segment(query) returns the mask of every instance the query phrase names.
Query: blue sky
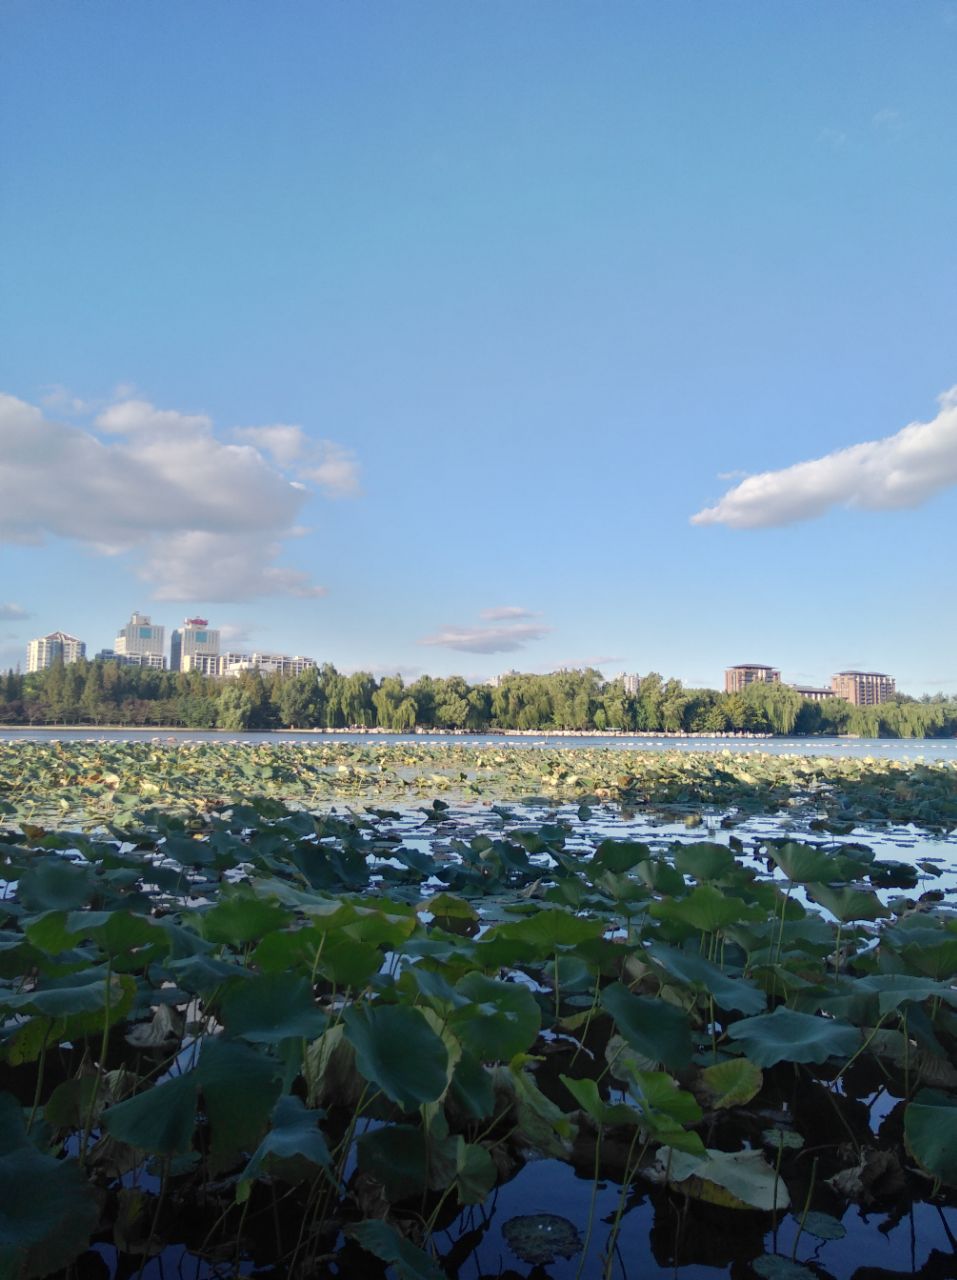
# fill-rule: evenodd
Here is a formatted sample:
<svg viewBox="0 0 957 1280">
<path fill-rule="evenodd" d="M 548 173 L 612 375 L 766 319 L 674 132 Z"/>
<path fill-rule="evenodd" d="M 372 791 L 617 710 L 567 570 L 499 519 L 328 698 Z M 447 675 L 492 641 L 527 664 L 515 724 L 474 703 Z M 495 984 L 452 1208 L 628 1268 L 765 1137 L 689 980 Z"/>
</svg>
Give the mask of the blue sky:
<svg viewBox="0 0 957 1280">
<path fill-rule="evenodd" d="M 161 5 L 4 0 L 0 14 L 0 393 L 0 667 L 23 660 L 28 637 L 63 628 L 102 648 L 136 608 L 171 626 L 197 612 L 226 629 L 235 647 L 300 651 L 347 668 L 477 676 L 595 662 L 606 672 L 653 670 L 717 686 L 725 664 L 761 660 L 808 684 L 852 665 L 892 672 L 905 692 L 957 691 L 952 563 L 957 491 L 957 265 L 957 3 L 828 3 L 430 2 L 167 0 Z"/>
</svg>

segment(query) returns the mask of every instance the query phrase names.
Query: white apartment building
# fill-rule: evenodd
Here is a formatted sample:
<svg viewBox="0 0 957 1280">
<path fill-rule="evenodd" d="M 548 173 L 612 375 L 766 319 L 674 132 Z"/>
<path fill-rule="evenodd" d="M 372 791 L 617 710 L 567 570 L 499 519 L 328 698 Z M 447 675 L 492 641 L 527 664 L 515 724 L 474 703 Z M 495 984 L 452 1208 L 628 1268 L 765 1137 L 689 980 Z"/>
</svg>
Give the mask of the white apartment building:
<svg viewBox="0 0 957 1280">
<path fill-rule="evenodd" d="M 218 674 L 218 660 L 215 665 L 207 660 L 219 657 L 220 632 L 210 628 L 206 619 L 196 617 L 186 619 L 182 627 L 174 629 L 171 634 L 170 669 L 174 671 L 202 671 L 206 674 Z"/>
<path fill-rule="evenodd" d="M 73 636 L 60 630 L 42 637 L 30 640 L 27 649 L 27 672 L 35 672 L 48 668 L 60 660 L 65 665 L 86 657 L 86 643 Z"/>
<path fill-rule="evenodd" d="M 152 624 L 149 616 L 134 612 L 128 624 L 118 632 L 114 645 L 114 651 L 121 658 L 139 658 L 138 665 L 164 669 L 166 665 L 165 652 L 165 626 Z"/>
<path fill-rule="evenodd" d="M 637 674 L 621 672 L 617 678 L 621 680 L 625 694 L 632 696 L 637 696 L 640 690 L 640 676 Z"/>
<path fill-rule="evenodd" d="M 264 674 L 277 674 L 285 676 L 297 676 L 308 670 L 315 670 L 318 666 L 316 660 L 304 656 L 254 652 L 250 654 L 228 655 L 238 660 L 226 663 L 221 666 L 220 674 L 232 677 L 240 675 L 243 671 L 257 670 Z"/>
</svg>

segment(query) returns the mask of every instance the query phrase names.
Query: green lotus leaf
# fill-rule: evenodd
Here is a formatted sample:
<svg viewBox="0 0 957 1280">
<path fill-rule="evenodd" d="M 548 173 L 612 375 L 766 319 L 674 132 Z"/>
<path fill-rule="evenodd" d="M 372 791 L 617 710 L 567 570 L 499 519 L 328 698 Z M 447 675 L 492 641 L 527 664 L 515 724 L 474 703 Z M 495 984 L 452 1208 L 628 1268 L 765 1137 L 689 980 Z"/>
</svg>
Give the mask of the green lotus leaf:
<svg viewBox="0 0 957 1280">
<path fill-rule="evenodd" d="M 601 1098 L 596 1081 L 589 1078 L 574 1079 L 562 1073 L 559 1078 L 574 1098 L 580 1108 L 588 1114 L 597 1126 L 636 1125 L 641 1119 L 640 1113 L 635 1109 L 624 1104 L 609 1104 Z"/>
<path fill-rule="evenodd" d="M 601 995 L 601 1005 L 614 1019 L 619 1032 L 631 1048 L 650 1060 L 661 1063 L 670 1069 L 682 1069 L 691 1059 L 692 1047 L 689 1021 L 685 1013 L 664 1001 L 635 996 L 622 983 L 614 982 L 605 987 Z"/>
<path fill-rule="evenodd" d="M 833 1019 L 792 1011 L 780 1005 L 773 1013 L 743 1019 L 727 1028 L 729 1037 L 741 1043 L 748 1058 L 759 1067 L 769 1067 L 781 1061 L 821 1063 L 832 1057 L 849 1058 L 861 1045 L 861 1034 L 857 1028 Z"/>
<path fill-rule="evenodd" d="M 822 906 L 841 923 L 856 920 L 874 920 L 891 915 L 890 910 L 883 905 L 875 893 L 868 891 L 858 890 L 845 886 L 837 888 L 827 884 L 817 883 L 808 883 L 804 888 L 809 897 Z"/>
<path fill-rule="evenodd" d="M 482 1204 L 496 1184 L 498 1177 L 497 1168 L 487 1148 L 478 1143 L 467 1143 L 459 1135 L 456 1147 L 456 1167 L 455 1182 L 460 1204 Z"/>
<path fill-rule="evenodd" d="M 422 1193 L 427 1188 L 429 1168 L 427 1141 L 425 1131 L 417 1125 L 391 1124 L 361 1134 L 357 1142 L 357 1157 L 359 1170 L 372 1176 L 381 1183 L 387 1199 L 394 1203 Z"/>
<path fill-rule="evenodd" d="M 800 883 L 813 882 L 827 882 L 836 878 L 843 878 L 841 874 L 835 875 L 837 870 L 833 856 L 816 846 L 793 842 L 770 842 L 767 847 L 768 854 L 790 880 Z"/>
<path fill-rule="evenodd" d="M 646 947 L 646 953 L 671 976 L 684 983 L 702 987 L 712 995 L 720 1008 L 753 1014 L 766 1008 L 767 1002 L 766 994 L 748 980 L 732 977 L 697 952 L 682 950 L 660 943 L 652 943 Z"/>
<path fill-rule="evenodd" d="M 324 1137 L 317 1125 L 322 1113 L 308 1110 L 299 1098 L 287 1094 L 279 1098 L 272 1112 L 270 1129 L 257 1148 L 240 1176 L 237 1186 L 237 1200 L 241 1202 L 247 1199 L 253 1182 L 266 1174 L 283 1178 L 285 1170 L 291 1179 L 300 1180 L 303 1165 L 312 1166 L 317 1170 L 331 1167 L 331 1157 Z"/>
<path fill-rule="evenodd" d="M 291 1037 L 314 1039 L 322 1033 L 327 1021 L 325 1014 L 315 1006 L 309 981 L 306 977 L 294 978 L 279 974 L 260 974 L 237 982 L 226 991 L 220 1007 L 220 1016 L 228 1035 L 255 1043 L 274 1044 Z"/>
<path fill-rule="evenodd" d="M 100 1215 L 95 1191 L 85 1179 L 75 1160 L 62 1160 L 42 1153 L 33 1146 L 26 1132 L 22 1110 L 11 1094 L 0 1094 L 0 1276 L 28 1280 L 64 1269 L 85 1249 Z"/>
<path fill-rule="evenodd" d="M 164 1156 L 183 1154 L 190 1150 L 195 1126 L 198 1082 L 194 1071 L 174 1077 L 106 1110 L 102 1117 L 102 1125 L 112 1137 L 136 1149 Z"/>
<path fill-rule="evenodd" d="M 650 909 L 650 913 L 659 919 L 681 923 L 706 933 L 716 932 L 748 921 L 766 919 L 766 912 L 758 906 L 746 904 L 739 899 L 727 896 L 710 884 L 698 884 L 687 897 L 655 902 Z"/>
<path fill-rule="evenodd" d="M 436 1101 L 447 1086 L 448 1054 L 442 1040 L 429 1025 L 423 1013 L 410 1006 L 373 1006 L 360 1007 L 352 1006 L 346 1009 L 343 1016 L 346 1036 L 355 1049 L 357 1065 L 364 1078 L 379 1087 L 393 1101 L 406 1110 L 415 1109 L 424 1102 Z"/>
<path fill-rule="evenodd" d="M 462 1054 L 456 1065 L 450 1086 L 450 1096 L 461 1110 L 472 1119 L 483 1119 L 492 1113 L 494 1106 L 494 1088 L 491 1074 L 477 1056 L 464 1048 Z"/>
<path fill-rule="evenodd" d="M 737 1058 L 714 1064 L 703 1069 L 700 1074 L 699 1080 L 711 1108 L 718 1110 L 744 1105 L 757 1095 L 763 1084 L 762 1070 L 753 1062 L 745 1058 Z"/>
<path fill-rule="evenodd" d="M 591 866 L 616 873 L 627 872 L 638 864 L 651 859 L 651 851 L 648 845 L 637 841 L 610 839 L 605 839 L 597 846 L 591 860 Z"/>
<path fill-rule="evenodd" d="M 541 1025 L 541 1010 L 528 987 L 520 983 L 511 983 L 489 978 L 475 970 L 464 976 L 456 985 L 455 992 L 471 1001 L 450 1016 L 450 1025 L 465 1046 L 482 1062 L 510 1061 L 515 1055 L 528 1049 L 536 1039 Z"/>
<path fill-rule="evenodd" d="M 502 1225 L 502 1234 L 508 1246 L 522 1261 L 539 1267 L 552 1263 L 558 1258 L 572 1258 L 581 1252 L 583 1245 L 577 1228 L 568 1219 L 552 1214 L 521 1215 L 510 1219 Z"/>
<path fill-rule="evenodd" d="M 254 895 L 248 888 L 239 887 L 224 890 L 217 904 L 203 914 L 201 922 L 204 936 L 212 942 L 236 946 L 256 940 L 266 933 L 283 928 L 291 919 L 290 914 L 277 904 L 268 902 Z"/>
<path fill-rule="evenodd" d="M 549 955 L 558 947 L 573 947 L 602 936 L 605 927 L 602 921 L 583 918 L 558 908 L 541 908 L 521 921 L 495 926 L 483 939 L 483 944 L 503 940 L 527 944 L 539 955 Z"/>
<path fill-rule="evenodd" d="M 904 1115 L 904 1131 L 907 1148 L 925 1170 L 948 1185 L 957 1187 L 957 1101 L 951 1096 L 935 1090 L 921 1090 L 906 1108 Z"/>
<path fill-rule="evenodd" d="M 764 1280 L 817 1280 L 817 1272 L 782 1255 L 774 1254 L 764 1254 L 758 1258 L 751 1264 L 755 1272 Z"/>
<path fill-rule="evenodd" d="M 54 856 L 38 859 L 32 862 L 19 878 L 17 896 L 26 910 L 33 912 L 44 912 L 49 910 L 66 911 L 86 905 L 96 892 L 96 882 L 93 868 L 85 864 L 79 865 L 63 857 Z"/>
<path fill-rule="evenodd" d="M 857 980 L 855 985 L 860 989 L 878 994 L 879 1013 L 883 1015 L 910 1001 L 921 1002 L 931 997 L 957 1007 L 957 990 L 948 984 L 925 977 L 902 974 L 873 974 Z"/>
<path fill-rule="evenodd" d="M 812 1210 L 805 1214 L 801 1223 L 803 1231 L 821 1240 L 829 1241 L 842 1239 L 846 1236 L 847 1230 L 842 1221 L 830 1214 Z"/>
<path fill-rule="evenodd" d="M 400 1280 L 445 1280 L 445 1272 L 430 1255 L 415 1246 L 386 1221 L 379 1219 L 369 1219 L 353 1224 L 347 1232 L 368 1252 L 393 1266 Z"/>
<path fill-rule="evenodd" d="M 654 1168 L 660 1180 L 679 1187 L 693 1198 L 726 1208 L 755 1209 L 767 1212 L 789 1208 L 790 1200 L 786 1186 L 759 1150 L 745 1150 L 731 1153 L 708 1149 L 702 1157 L 663 1148 L 657 1154 Z"/>
<path fill-rule="evenodd" d="M 281 1064 L 248 1045 L 212 1036 L 204 1041 L 198 1067 L 193 1073 L 202 1087 L 203 1105 L 212 1133 L 209 1151 L 210 1167 L 213 1173 L 230 1167 L 241 1153 L 255 1148 L 263 1134 L 271 1111 L 280 1091 Z"/>
<path fill-rule="evenodd" d="M 700 842 L 688 845 L 679 845 L 674 848 L 674 866 L 683 875 L 689 875 L 699 881 L 720 880 L 729 874 L 736 865 L 734 856 L 727 846 L 708 842 Z"/>
</svg>

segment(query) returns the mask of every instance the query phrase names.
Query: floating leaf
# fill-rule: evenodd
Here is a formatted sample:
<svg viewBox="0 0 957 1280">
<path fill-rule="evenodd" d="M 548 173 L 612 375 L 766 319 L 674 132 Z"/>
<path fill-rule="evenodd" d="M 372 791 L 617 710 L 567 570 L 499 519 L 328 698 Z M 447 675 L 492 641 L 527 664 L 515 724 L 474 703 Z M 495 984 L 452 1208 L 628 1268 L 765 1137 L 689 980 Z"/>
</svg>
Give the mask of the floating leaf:
<svg viewBox="0 0 957 1280">
<path fill-rule="evenodd" d="M 759 1150 L 747 1150 L 730 1153 L 708 1149 L 703 1158 L 663 1148 L 658 1152 L 653 1169 L 657 1180 L 679 1186 L 693 1198 L 728 1208 L 748 1208 L 767 1211 L 786 1209 L 790 1203 L 787 1188 Z"/>
<path fill-rule="evenodd" d="M 827 1213 L 811 1210 L 801 1220 L 802 1231 L 822 1240 L 829 1241 L 843 1239 L 847 1233 L 847 1229 L 839 1219 Z"/>
<path fill-rule="evenodd" d="M 773 1254 L 765 1254 L 752 1262 L 753 1269 L 764 1280 L 817 1280 L 817 1273 L 807 1267 L 781 1255 Z"/>
<path fill-rule="evenodd" d="M 514 1216 L 502 1225 L 502 1234 L 508 1246 L 523 1262 L 538 1266 L 547 1265 L 560 1257 L 572 1258 L 582 1251 L 582 1240 L 576 1227 L 568 1219 L 552 1214 Z"/>
</svg>

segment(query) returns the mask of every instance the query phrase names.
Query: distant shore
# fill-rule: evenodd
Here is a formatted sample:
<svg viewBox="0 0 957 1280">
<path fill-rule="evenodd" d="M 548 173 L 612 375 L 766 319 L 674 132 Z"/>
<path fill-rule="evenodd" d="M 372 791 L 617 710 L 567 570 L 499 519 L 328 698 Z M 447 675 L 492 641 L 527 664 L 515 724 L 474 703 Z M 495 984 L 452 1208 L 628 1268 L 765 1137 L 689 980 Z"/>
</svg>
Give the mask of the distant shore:
<svg viewBox="0 0 957 1280">
<path fill-rule="evenodd" d="M 341 736 L 451 737 L 587 738 L 647 738 L 757 740 L 774 739 L 774 734 L 728 731 L 709 732 L 630 730 L 490 729 L 480 730 L 432 728 L 409 731 L 378 727 L 292 728 L 252 729 L 244 730 L 170 725 L 80 724 L 0 724 L 0 732 L 15 731 L 27 732 L 54 731 L 162 733 L 235 735 L 246 733 L 285 735 Z"/>
</svg>

